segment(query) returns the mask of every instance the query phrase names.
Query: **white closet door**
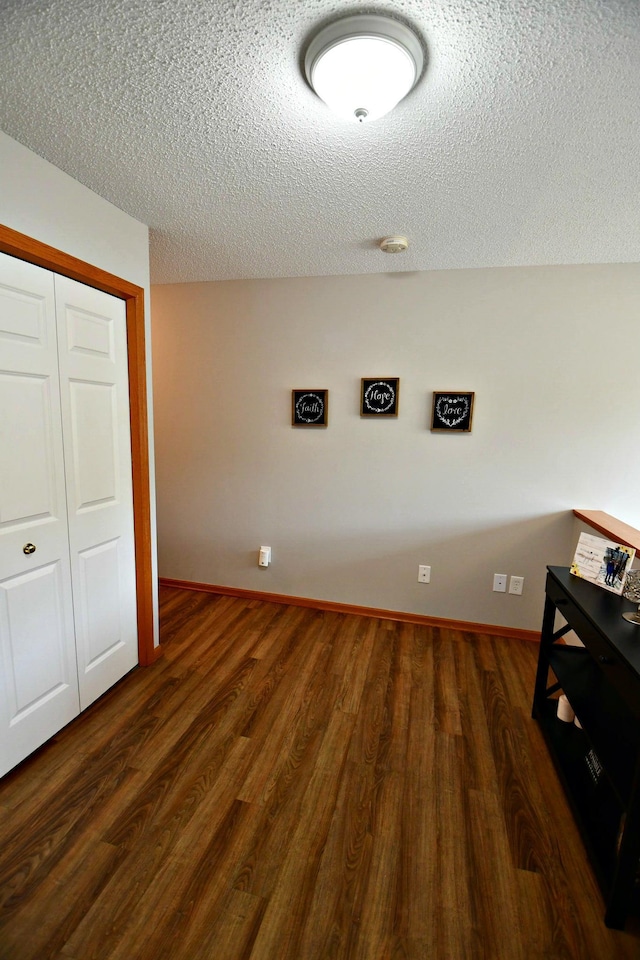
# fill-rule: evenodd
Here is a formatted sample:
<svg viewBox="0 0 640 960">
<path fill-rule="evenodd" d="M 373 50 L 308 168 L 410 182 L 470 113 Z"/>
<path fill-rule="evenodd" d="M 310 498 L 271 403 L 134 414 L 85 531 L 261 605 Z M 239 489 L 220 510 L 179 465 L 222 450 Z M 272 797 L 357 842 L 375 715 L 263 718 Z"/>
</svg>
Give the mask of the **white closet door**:
<svg viewBox="0 0 640 960">
<path fill-rule="evenodd" d="M 55 276 L 55 282 L 69 530 L 78 669 L 81 709 L 86 707 L 138 663 L 135 566 L 125 303 L 121 300 L 64 277 Z"/>
<path fill-rule="evenodd" d="M 78 714 L 79 710 L 60 411 L 53 275 L 47 271 L 0 253 L 0 776 L 7 772 Z"/>
</svg>

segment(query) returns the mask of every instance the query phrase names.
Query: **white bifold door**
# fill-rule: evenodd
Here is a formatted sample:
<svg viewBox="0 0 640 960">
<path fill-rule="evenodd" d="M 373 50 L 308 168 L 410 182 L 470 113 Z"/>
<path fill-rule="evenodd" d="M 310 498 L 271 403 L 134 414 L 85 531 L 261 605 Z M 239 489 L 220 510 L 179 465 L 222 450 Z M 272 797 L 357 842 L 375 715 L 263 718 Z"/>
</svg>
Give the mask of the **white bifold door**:
<svg viewBox="0 0 640 960">
<path fill-rule="evenodd" d="M 125 308 L 124 301 L 34 265 L 0 254 L 0 777 L 47 740 L 138 663 L 136 593 Z"/>
</svg>

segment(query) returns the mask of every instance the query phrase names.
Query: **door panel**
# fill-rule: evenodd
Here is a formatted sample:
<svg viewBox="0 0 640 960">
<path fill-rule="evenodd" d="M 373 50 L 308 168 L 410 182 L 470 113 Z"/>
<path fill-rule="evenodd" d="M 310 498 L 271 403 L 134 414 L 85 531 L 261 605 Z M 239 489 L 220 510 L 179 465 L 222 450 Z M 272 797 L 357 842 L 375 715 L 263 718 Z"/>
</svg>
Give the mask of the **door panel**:
<svg viewBox="0 0 640 960">
<path fill-rule="evenodd" d="M 115 362 L 114 341 L 114 323 L 111 317 L 96 316 L 75 309 L 69 303 L 66 318 L 68 351 L 72 353 L 91 355 L 101 357 Z"/>
<path fill-rule="evenodd" d="M 0 453 L 0 471 L 3 493 L 0 509 L 0 523 L 5 530 L 10 526 L 29 524 L 34 521 L 53 519 L 56 512 L 56 475 L 52 467 L 55 461 L 50 377 L 11 373 L 2 371 L 0 375 L 0 427 L 2 438 Z"/>
<path fill-rule="evenodd" d="M 70 663 L 70 654 L 75 652 L 68 649 L 65 639 L 69 632 L 73 632 L 73 623 L 69 623 L 61 599 L 64 595 L 61 580 L 61 563 L 57 561 L 5 580 L 0 585 L 0 619 L 9 654 L 8 660 L 10 673 L 8 680 L 9 705 L 11 718 L 10 725 L 14 726 L 60 692 L 63 687 L 76 684 L 75 662 Z M 40 642 L 43 636 L 47 636 L 47 644 Z"/>
<path fill-rule="evenodd" d="M 64 445 L 67 468 L 67 500 L 81 708 L 85 708 L 138 662 L 135 568 L 125 305 L 121 300 L 66 278 L 55 276 Z"/>
<path fill-rule="evenodd" d="M 32 277 L 27 277 L 29 266 L 6 256 L 2 253 L 3 275 L 0 284 L 0 338 L 41 348 L 46 351 L 48 338 L 51 332 L 48 322 L 48 318 L 52 305 L 50 293 L 51 281 L 47 271 L 41 270 L 33 292 L 26 287 L 32 282 Z"/>
<path fill-rule="evenodd" d="M 0 253 L 0 776 L 7 771 L 75 717 L 79 710 L 63 458 L 53 276 L 47 271 Z M 24 546 L 33 543 L 36 552 L 24 553 Z"/>
<path fill-rule="evenodd" d="M 107 503 L 114 503 L 117 498 L 116 469 L 117 453 L 117 399 L 114 384 L 79 382 L 72 379 L 69 383 L 69 406 L 71 415 L 74 476 L 76 497 L 75 508 L 78 512 Z"/>
<path fill-rule="evenodd" d="M 120 613 L 120 583 L 122 578 L 120 568 L 120 538 L 88 548 L 79 553 L 78 571 L 80 590 L 78 614 L 82 620 L 82 635 L 85 641 L 84 660 L 87 672 L 93 669 L 103 661 L 105 657 L 113 654 L 127 642 Z"/>
</svg>

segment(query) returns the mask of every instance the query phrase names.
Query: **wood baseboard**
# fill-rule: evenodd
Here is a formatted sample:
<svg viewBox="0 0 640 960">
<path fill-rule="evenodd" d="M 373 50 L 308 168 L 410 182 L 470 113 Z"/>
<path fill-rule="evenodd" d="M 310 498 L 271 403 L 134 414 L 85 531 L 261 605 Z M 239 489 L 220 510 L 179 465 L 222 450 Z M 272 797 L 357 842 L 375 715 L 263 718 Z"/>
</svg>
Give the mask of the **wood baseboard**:
<svg viewBox="0 0 640 960">
<path fill-rule="evenodd" d="M 336 602 L 256 591 L 246 589 L 161 577 L 159 581 L 160 586 L 210 593 L 246 599 L 252 599 L 298 606 L 326 611 L 365 616 L 461 631 L 477 633 L 505 638 L 540 642 L 540 632 L 516 628 L 455 620 L 399 611 L 360 606 Z"/>
</svg>

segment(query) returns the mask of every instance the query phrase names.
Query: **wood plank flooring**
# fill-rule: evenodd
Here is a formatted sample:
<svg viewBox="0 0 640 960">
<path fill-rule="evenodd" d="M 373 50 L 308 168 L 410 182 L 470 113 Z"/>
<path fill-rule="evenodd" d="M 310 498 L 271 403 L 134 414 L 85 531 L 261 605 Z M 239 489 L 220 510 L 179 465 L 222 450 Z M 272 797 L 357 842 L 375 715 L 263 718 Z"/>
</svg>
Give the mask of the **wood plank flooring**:
<svg viewBox="0 0 640 960">
<path fill-rule="evenodd" d="M 626 960 L 640 957 L 640 927 L 632 920 L 626 932 L 608 930 L 603 923 L 604 908 L 578 834 L 530 709 L 537 651 L 532 643 L 165 588 L 160 595 L 164 657 L 153 667 L 136 670 L 0 783 L 0 960 L 422 960 Z"/>
</svg>

